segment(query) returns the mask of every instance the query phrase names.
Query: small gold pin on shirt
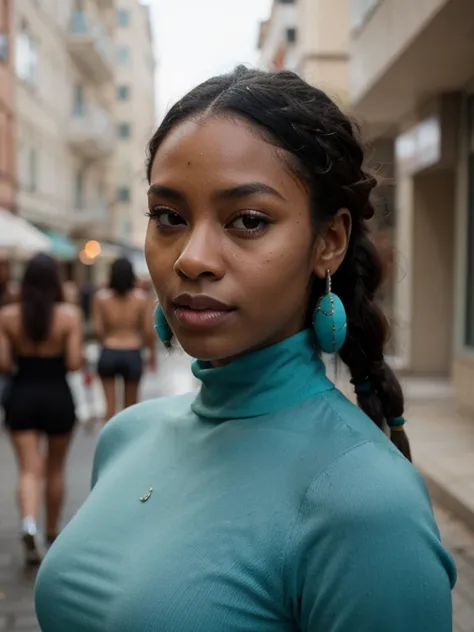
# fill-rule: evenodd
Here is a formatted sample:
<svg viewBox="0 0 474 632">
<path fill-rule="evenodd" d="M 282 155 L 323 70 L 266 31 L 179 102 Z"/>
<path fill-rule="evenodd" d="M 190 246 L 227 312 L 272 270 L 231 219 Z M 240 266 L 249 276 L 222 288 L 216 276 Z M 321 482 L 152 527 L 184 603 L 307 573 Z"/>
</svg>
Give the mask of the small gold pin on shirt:
<svg viewBox="0 0 474 632">
<path fill-rule="evenodd" d="M 143 496 L 139 498 L 140 502 L 144 503 L 148 501 L 151 496 L 153 492 L 153 488 L 151 486 L 148 492 L 148 493 Z"/>
</svg>

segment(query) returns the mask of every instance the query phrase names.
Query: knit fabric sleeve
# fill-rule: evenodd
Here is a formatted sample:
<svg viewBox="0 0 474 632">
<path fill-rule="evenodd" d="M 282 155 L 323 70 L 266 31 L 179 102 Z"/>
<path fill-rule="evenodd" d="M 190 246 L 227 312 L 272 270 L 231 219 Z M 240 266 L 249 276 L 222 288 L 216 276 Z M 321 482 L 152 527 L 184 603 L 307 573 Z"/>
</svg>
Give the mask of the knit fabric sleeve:
<svg viewBox="0 0 474 632">
<path fill-rule="evenodd" d="M 367 441 L 342 455 L 315 479 L 308 489 L 301 506 L 297 521 L 288 541 L 284 578 L 288 599 L 299 629 L 303 632 L 451 632 L 452 628 L 451 590 L 456 578 L 456 571 L 451 557 L 441 544 L 428 493 L 420 476 L 406 460 L 393 450 L 384 451 Z"/>
</svg>

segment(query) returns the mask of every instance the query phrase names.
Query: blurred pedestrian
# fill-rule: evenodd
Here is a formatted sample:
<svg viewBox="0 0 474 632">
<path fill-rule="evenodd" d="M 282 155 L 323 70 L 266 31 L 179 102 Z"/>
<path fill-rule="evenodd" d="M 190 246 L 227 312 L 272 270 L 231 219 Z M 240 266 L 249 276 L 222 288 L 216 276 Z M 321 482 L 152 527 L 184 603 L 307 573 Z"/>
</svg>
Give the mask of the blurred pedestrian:
<svg viewBox="0 0 474 632">
<path fill-rule="evenodd" d="M 153 326 L 153 309 L 147 294 L 135 288 L 135 277 L 132 264 L 126 257 L 120 257 L 111 264 L 109 284 L 108 288 L 97 292 L 94 298 L 92 316 L 95 335 L 102 345 L 97 368 L 102 384 L 106 400 L 106 420 L 110 419 L 119 409 L 131 406 L 137 402 L 140 382 L 143 371 L 143 349 L 148 348 L 148 364 L 151 369 L 155 369 L 155 336 Z M 117 395 L 118 380 L 123 381 L 123 400 L 118 406 Z"/>
<path fill-rule="evenodd" d="M 8 304 L 14 302 L 17 297 L 11 278 L 11 263 L 7 260 L 0 260 L 0 307 Z"/>
<path fill-rule="evenodd" d="M 21 302 L 1 308 L 0 314 L 0 370 L 12 374 L 4 400 L 5 420 L 19 468 L 18 502 L 22 523 L 22 535 L 26 563 L 37 564 L 41 559 L 41 546 L 38 540 L 37 519 L 42 497 L 43 479 L 46 484 L 46 536 L 48 545 L 56 539 L 64 494 L 64 478 L 65 464 L 75 420 L 75 410 L 72 396 L 66 377 L 67 372 L 78 370 L 82 364 L 82 333 L 80 312 L 77 308 L 64 303 L 57 262 L 48 255 L 41 254 L 32 258 L 27 265 L 21 285 Z M 41 442 L 43 435 L 47 440 L 47 451 L 43 452 Z"/>
<path fill-rule="evenodd" d="M 76 283 L 72 280 L 68 280 L 63 283 L 63 291 L 65 302 L 74 305 L 80 305 L 80 296 L 78 287 Z"/>
<path fill-rule="evenodd" d="M 409 444 L 404 431 L 404 404 L 401 386 L 383 355 L 388 326 L 376 297 L 382 265 L 369 233 L 375 179 L 364 169 L 364 154 L 354 125 L 326 94 L 291 72 L 269 74 L 240 67 L 231 74 L 212 78 L 183 97 L 169 112 L 149 144 L 149 223 L 144 251 L 160 305 L 156 315 L 157 330 L 168 348 L 175 338 L 194 360 L 191 370 L 202 383 L 199 392 L 145 402 L 118 415 L 103 431 L 96 451 L 91 494 L 39 571 L 36 592 L 37 613 L 43 632 L 119 630 L 197 632 L 448 632 L 452 630 L 451 588 L 457 577 L 452 559 L 441 543 L 425 484 L 410 462 Z M 360 407 L 350 403 L 327 377 L 321 353 L 338 354 L 350 372 Z"/>
</svg>

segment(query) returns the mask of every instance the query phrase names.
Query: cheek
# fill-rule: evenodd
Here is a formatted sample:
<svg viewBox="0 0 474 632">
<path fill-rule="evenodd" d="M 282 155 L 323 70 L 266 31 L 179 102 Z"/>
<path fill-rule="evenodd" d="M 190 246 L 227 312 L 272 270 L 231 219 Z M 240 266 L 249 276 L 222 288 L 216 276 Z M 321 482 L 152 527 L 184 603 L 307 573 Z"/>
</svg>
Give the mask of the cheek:
<svg viewBox="0 0 474 632">
<path fill-rule="evenodd" d="M 159 297 L 166 287 L 168 278 L 170 280 L 173 270 L 174 260 L 170 248 L 160 246 L 154 234 L 154 228 L 150 226 L 147 232 L 144 251 L 147 264 L 154 287 Z"/>
<path fill-rule="evenodd" d="M 246 295 L 244 299 L 251 310 L 255 313 L 268 310 L 271 306 L 273 310 L 280 311 L 281 307 L 291 309 L 306 299 L 307 287 L 312 273 L 311 246 L 308 236 L 292 239 L 287 234 L 284 240 L 274 242 L 251 261 L 241 261 L 239 266 L 241 277 L 239 284 L 244 290 Z"/>
</svg>

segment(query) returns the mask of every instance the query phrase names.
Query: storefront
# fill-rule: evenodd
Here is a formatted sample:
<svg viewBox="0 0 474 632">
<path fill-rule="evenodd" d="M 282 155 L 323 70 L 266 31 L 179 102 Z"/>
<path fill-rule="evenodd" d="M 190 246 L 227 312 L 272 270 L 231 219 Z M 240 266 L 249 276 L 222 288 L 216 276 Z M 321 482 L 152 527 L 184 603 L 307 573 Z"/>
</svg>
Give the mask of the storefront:
<svg viewBox="0 0 474 632">
<path fill-rule="evenodd" d="M 463 99 L 462 126 L 460 137 L 460 157 L 457 182 L 457 207 L 455 245 L 456 261 L 455 290 L 455 356 L 453 366 L 453 384 L 456 398 L 461 406 L 474 410 L 474 251 L 474 81 L 468 85 Z"/>
</svg>

